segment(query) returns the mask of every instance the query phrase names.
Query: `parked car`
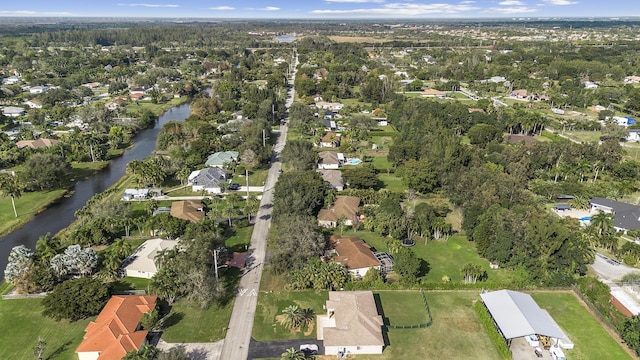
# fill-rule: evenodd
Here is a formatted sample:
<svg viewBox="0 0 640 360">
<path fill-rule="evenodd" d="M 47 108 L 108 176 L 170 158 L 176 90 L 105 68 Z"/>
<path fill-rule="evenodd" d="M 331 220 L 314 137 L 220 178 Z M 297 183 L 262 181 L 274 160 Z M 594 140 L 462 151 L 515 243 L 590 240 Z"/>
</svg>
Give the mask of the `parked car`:
<svg viewBox="0 0 640 360">
<path fill-rule="evenodd" d="M 318 345 L 314 344 L 302 344 L 304 345 L 300 345 L 300 350 L 308 356 L 309 355 L 313 355 L 317 354 L 319 349 Z"/>
<path fill-rule="evenodd" d="M 240 185 L 237 183 L 232 183 L 228 185 L 227 189 L 230 190 L 238 190 L 240 189 Z"/>
</svg>

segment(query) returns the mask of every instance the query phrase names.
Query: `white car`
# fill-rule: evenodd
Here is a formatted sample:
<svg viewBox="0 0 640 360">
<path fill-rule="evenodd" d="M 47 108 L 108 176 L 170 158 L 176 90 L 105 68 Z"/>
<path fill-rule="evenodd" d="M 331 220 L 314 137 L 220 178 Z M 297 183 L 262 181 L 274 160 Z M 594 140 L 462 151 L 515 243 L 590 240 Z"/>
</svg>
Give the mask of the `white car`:
<svg viewBox="0 0 640 360">
<path fill-rule="evenodd" d="M 319 349 L 318 345 L 312 344 L 302 344 L 304 345 L 300 345 L 300 351 L 304 352 L 305 354 L 309 353 L 311 354 L 315 354 L 317 353 Z"/>
</svg>

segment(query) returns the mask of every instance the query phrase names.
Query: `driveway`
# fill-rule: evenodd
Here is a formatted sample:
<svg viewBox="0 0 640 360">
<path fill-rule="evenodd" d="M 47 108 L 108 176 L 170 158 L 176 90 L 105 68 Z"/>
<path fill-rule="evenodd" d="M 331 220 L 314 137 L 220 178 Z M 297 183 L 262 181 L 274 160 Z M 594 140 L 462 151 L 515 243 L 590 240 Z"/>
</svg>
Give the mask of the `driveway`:
<svg viewBox="0 0 640 360">
<path fill-rule="evenodd" d="M 166 351 L 175 347 L 183 347 L 186 351 L 190 360 L 219 360 L 223 344 L 223 340 L 212 343 L 168 343 L 160 339 L 157 344 L 157 348 L 163 351 Z"/>
<path fill-rule="evenodd" d="M 592 269 L 597 273 L 600 278 L 611 281 L 617 281 L 621 279 L 625 275 L 631 273 L 636 273 L 640 272 L 638 269 L 630 267 L 620 263 L 607 258 L 599 254 L 596 254 L 594 264 L 591 265 Z"/>
<path fill-rule="evenodd" d="M 257 342 L 254 338 L 251 338 L 249 348 L 248 360 L 267 358 L 280 358 L 282 354 L 288 349 L 292 347 L 299 351 L 300 345 L 307 344 L 314 344 L 318 346 L 318 355 L 324 355 L 324 350 L 323 341 L 314 339 L 290 340 Z"/>
</svg>

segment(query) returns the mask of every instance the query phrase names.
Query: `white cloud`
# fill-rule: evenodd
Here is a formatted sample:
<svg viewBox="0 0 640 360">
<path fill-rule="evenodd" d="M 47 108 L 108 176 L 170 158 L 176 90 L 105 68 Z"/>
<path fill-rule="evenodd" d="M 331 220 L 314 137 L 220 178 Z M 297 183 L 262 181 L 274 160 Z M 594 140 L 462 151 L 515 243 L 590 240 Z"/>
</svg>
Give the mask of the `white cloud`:
<svg viewBox="0 0 640 360">
<path fill-rule="evenodd" d="M 207 9 L 211 10 L 222 11 L 235 10 L 235 8 L 234 7 L 226 6 L 218 6 L 216 7 L 210 7 Z"/>
<path fill-rule="evenodd" d="M 170 8 L 174 8 L 179 7 L 179 5 L 171 4 L 158 4 L 138 3 L 128 3 L 130 4 L 119 3 L 118 6 L 142 7 L 157 8 L 166 7 Z"/>
<path fill-rule="evenodd" d="M 385 1 L 383 0 L 324 0 L 325 2 L 330 3 L 382 3 Z"/>
<path fill-rule="evenodd" d="M 556 6 L 565 5 L 574 5 L 579 3 L 577 1 L 561 0 L 542 0 L 547 4 Z"/>
<path fill-rule="evenodd" d="M 27 10 L 20 10 L 12 11 L 2 10 L 4 11 L 0 11 L 0 15 L 15 16 L 67 16 L 72 15 L 71 13 L 67 12 L 43 12 Z"/>
<path fill-rule="evenodd" d="M 422 4 L 400 3 L 391 3 L 383 5 L 381 8 L 355 9 L 337 10 L 324 9 L 322 10 L 315 10 L 311 11 L 312 14 L 321 15 L 352 15 L 375 16 L 412 16 L 430 14 L 444 14 L 453 15 L 474 10 L 478 10 L 479 8 L 466 4 Z"/>
<path fill-rule="evenodd" d="M 499 5 L 508 6 L 521 6 L 525 4 L 521 1 L 515 0 L 506 0 L 501 2 L 500 1 Z"/>
<path fill-rule="evenodd" d="M 268 7 L 260 8 L 259 8 L 255 10 L 268 11 L 275 11 L 280 10 L 280 8 L 272 6 L 266 6 Z"/>
<path fill-rule="evenodd" d="M 475 3 L 475 1 L 469 0 L 465 1 L 461 1 L 461 4 L 471 4 Z"/>
<path fill-rule="evenodd" d="M 513 7 L 495 8 L 491 8 L 485 11 L 485 13 L 493 13 L 508 14 L 529 13 L 535 12 L 538 10 L 537 9 L 525 7 L 526 6 L 522 6 L 518 7 Z"/>
</svg>

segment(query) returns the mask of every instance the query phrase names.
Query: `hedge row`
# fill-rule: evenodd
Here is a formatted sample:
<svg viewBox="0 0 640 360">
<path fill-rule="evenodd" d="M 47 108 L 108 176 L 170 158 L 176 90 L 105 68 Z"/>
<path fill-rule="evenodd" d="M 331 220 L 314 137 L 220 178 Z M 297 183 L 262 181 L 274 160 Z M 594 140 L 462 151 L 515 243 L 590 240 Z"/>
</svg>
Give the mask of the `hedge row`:
<svg viewBox="0 0 640 360">
<path fill-rule="evenodd" d="M 508 360 L 512 359 L 512 355 L 503 336 L 499 333 L 496 327 L 492 318 L 484 304 L 480 301 L 476 301 L 474 305 L 474 309 L 478 316 L 485 329 L 491 340 L 494 344 L 500 355 L 503 359 Z"/>
</svg>

